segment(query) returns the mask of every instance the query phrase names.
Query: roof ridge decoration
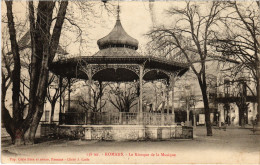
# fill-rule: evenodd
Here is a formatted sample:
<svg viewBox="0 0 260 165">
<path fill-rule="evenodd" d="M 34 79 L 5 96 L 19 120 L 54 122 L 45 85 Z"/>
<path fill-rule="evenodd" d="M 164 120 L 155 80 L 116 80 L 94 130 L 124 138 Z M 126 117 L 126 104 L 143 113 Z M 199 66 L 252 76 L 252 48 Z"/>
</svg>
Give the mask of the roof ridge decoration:
<svg viewBox="0 0 260 165">
<path fill-rule="evenodd" d="M 117 11 L 117 18 L 116 23 L 114 27 L 110 33 L 106 36 L 98 40 L 97 43 L 99 47 L 99 49 L 104 49 L 114 47 L 119 47 L 128 48 L 136 50 L 138 49 L 138 40 L 137 40 L 132 37 L 128 35 L 122 26 L 120 19 L 120 9 L 118 4 Z"/>
<path fill-rule="evenodd" d="M 117 10 L 117 20 L 120 20 L 120 7 L 118 3 Z"/>
</svg>

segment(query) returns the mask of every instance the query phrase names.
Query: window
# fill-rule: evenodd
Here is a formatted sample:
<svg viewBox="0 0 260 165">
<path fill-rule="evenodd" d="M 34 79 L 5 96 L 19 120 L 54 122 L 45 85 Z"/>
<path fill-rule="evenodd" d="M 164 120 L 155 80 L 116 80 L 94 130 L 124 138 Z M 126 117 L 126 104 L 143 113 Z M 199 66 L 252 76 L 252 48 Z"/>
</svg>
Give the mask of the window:
<svg viewBox="0 0 260 165">
<path fill-rule="evenodd" d="M 225 79 L 224 82 L 224 90 L 225 96 L 228 96 L 230 93 L 230 80 L 229 79 Z"/>
</svg>

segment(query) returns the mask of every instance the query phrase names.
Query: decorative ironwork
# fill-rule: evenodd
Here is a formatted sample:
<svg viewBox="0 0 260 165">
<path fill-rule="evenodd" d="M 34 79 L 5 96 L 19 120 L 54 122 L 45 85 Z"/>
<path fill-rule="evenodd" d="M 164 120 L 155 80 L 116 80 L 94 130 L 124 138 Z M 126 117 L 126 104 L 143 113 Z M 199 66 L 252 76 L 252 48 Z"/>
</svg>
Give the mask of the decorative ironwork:
<svg viewBox="0 0 260 165">
<path fill-rule="evenodd" d="M 144 75 L 151 71 L 156 71 L 157 73 L 161 72 L 165 74 L 169 77 L 173 74 L 175 73 L 164 71 L 166 70 L 158 69 L 150 69 L 146 68 L 145 67 L 143 76 L 146 76 Z"/>
<path fill-rule="evenodd" d="M 82 64 L 79 68 L 79 70 L 85 73 L 85 75 L 86 73 L 89 79 L 92 78 L 93 75 L 92 70 L 93 69 L 91 65 L 87 64 L 89 65 L 83 66 Z"/>
<path fill-rule="evenodd" d="M 92 70 L 92 75 L 93 75 L 97 73 L 102 70 L 110 68 L 117 70 L 118 68 L 122 68 L 127 69 L 134 72 L 135 73 L 139 76 L 140 71 L 139 70 L 139 65 L 135 64 L 91 64 Z"/>
</svg>

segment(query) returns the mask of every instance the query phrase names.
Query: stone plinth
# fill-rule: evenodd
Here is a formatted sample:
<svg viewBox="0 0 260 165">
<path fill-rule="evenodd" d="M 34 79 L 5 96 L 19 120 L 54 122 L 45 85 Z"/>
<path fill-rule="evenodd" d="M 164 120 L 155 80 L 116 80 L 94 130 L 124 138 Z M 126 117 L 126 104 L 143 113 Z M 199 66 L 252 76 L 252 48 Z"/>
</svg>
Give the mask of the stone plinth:
<svg viewBox="0 0 260 165">
<path fill-rule="evenodd" d="M 188 139 L 192 138 L 192 127 L 186 127 L 174 125 L 164 126 L 156 126 L 148 125 L 150 126 L 138 125 L 84 125 L 80 126 L 70 125 L 65 125 L 67 126 L 61 125 L 63 126 L 59 126 L 58 133 L 61 136 L 67 136 L 75 138 L 79 138 L 87 140 L 114 140 L 118 141 L 137 140 L 157 140 L 178 139 L 182 139 L 180 138 Z"/>
<path fill-rule="evenodd" d="M 85 126 L 81 126 L 85 129 L 85 139 L 90 140 L 118 140 L 116 141 L 125 140 L 140 140 L 144 139 L 145 135 L 144 136 L 145 127 L 141 125 L 83 125 Z"/>
</svg>

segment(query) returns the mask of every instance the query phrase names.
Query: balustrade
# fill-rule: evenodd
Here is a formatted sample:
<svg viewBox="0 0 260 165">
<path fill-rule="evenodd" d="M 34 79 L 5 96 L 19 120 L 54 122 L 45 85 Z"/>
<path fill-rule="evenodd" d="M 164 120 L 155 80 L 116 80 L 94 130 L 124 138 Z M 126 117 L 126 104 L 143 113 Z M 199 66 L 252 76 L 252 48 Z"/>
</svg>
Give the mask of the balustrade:
<svg viewBox="0 0 260 165">
<path fill-rule="evenodd" d="M 90 112 L 90 114 L 88 117 L 87 113 L 80 113 L 70 112 L 68 113 L 61 113 L 60 116 L 60 124 L 75 125 L 83 125 L 89 123 L 92 125 L 137 125 L 140 123 L 139 120 L 142 120 L 140 117 L 142 115 L 144 125 L 170 125 L 175 123 L 174 120 L 174 115 L 172 114 L 166 115 L 168 114 L 159 113 L 155 113 L 145 112 L 140 115 L 140 113 L 125 112 L 113 112 L 115 113 L 109 112 Z"/>
</svg>

